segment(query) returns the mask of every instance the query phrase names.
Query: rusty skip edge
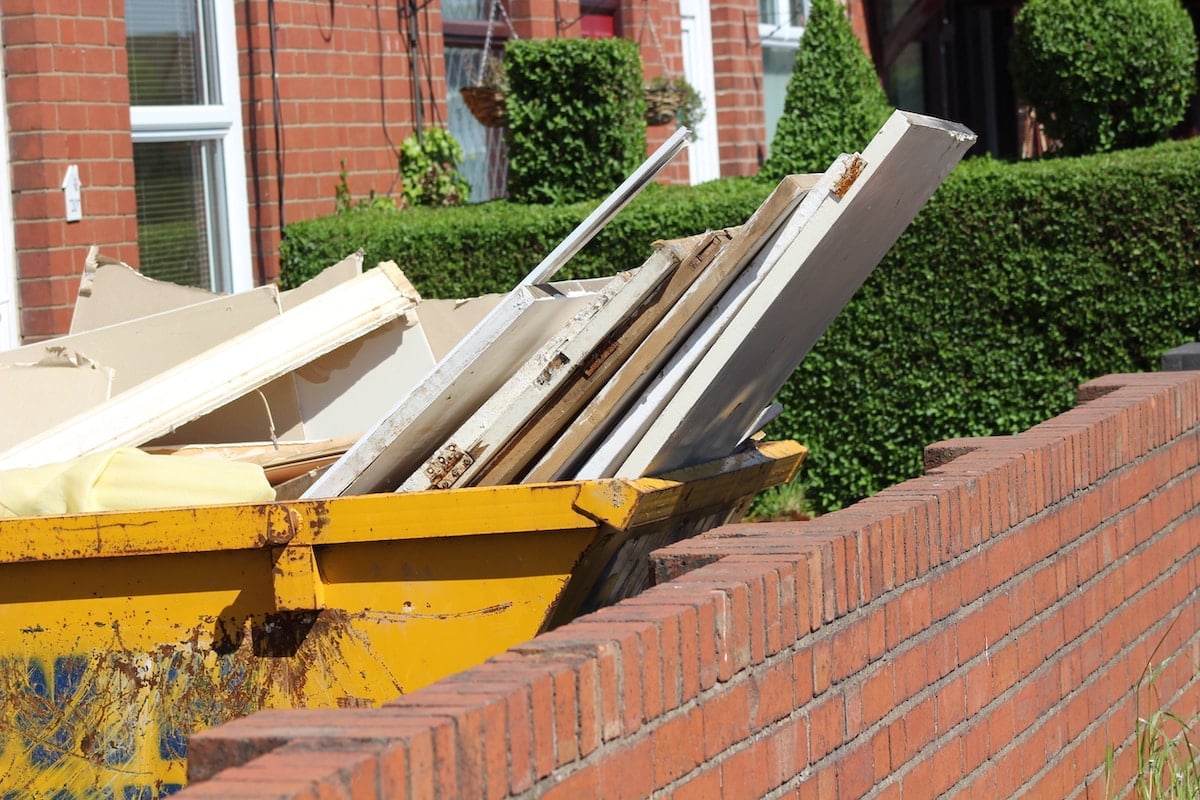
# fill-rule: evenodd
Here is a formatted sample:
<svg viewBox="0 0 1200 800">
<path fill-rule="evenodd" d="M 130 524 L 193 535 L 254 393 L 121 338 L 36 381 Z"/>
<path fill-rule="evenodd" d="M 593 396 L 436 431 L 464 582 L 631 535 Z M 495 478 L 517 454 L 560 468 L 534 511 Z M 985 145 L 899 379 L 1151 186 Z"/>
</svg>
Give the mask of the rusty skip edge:
<svg viewBox="0 0 1200 800">
<path fill-rule="evenodd" d="M 701 504 L 710 505 L 753 493 L 791 477 L 806 450 L 795 442 L 766 442 L 745 452 L 657 478 L 616 479 L 474 488 L 256 504 L 143 510 L 0 520 L 0 564 L 90 558 L 316 546 L 347 543 L 591 529 L 606 525 L 622 529 L 691 510 Z M 683 492 L 694 482 L 705 486 L 704 492 Z M 685 494 L 693 499 L 681 503 Z"/>
</svg>

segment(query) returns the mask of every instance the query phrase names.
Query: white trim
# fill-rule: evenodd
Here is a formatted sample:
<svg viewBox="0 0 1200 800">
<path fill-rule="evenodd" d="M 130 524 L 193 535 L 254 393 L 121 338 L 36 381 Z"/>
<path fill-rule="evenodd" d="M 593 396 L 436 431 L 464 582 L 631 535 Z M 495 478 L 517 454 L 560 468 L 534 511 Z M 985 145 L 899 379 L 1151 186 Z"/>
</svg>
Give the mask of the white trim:
<svg viewBox="0 0 1200 800">
<path fill-rule="evenodd" d="M 692 185 L 721 178 L 711 23 L 710 0 L 680 0 L 680 14 L 683 44 L 682 52 L 686 79 L 701 95 L 706 112 L 695 132 L 697 137 L 689 144 L 689 178 Z"/>
<path fill-rule="evenodd" d="M 221 248 L 216 261 L 224 266 L 225 275 L 212 275 L 213 287 L 232 292 L 244 291 L 254 287 L 255 281 L 251 251 L 245 155 L 241 117 L 240 79 L 237 70 L 236 23 L 232 4 L 221 0 L 196 0 L 203 20 L 205 10 L 211 10 L 212 28 L 201 27 L 214 40 L 205 43 L 206 51 L 214 54 L 207 66 L 212 68 L 217 102 L 207 105 L 161 106 L 130 106 L 130 116 L 133 142 L 138 143 L 177 141 L 207 141 L 216 143 L 222 185 L 209 223 L 213 248 Z"/>
</svg>

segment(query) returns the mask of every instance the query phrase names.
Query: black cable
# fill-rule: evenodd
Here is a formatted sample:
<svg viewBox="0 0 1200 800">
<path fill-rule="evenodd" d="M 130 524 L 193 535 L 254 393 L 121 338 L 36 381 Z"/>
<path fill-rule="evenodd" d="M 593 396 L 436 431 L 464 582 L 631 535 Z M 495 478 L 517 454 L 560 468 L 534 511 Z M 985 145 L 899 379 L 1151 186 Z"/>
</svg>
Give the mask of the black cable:
<svg viewBox="0 0 1200 800">
<path fill-rule="evenodd" d="M 271 68 L 272 72 L 272 89 L 273 119 L 275 146 L 276 174 L 279 236 L 281 241 L 286 237 L 285 228 L 285 206 L 284 191 L 285 187 L 284 164 L 284 136 L 281 118 L 281 97 L 279 85 L 277 54 L 275 0 L 267 0 Z"/>
<path fill-rule="evenodd" d="M 267 284 L 265 245 L 261 221 L 262 221 L 260 175 L 258 162 L 259 150 L 257 137 L 259 124 L 255 74 L 255 53 L 252 33 L 254 29 L 253 4 L 252 0 L 244 0 L 247 31 L 247 53 L 249 96 L 249 116 L 250 164 L 254 214 L 254 229 L 256 249 L 257 285 Z"/>
<path fill-rule="evenodd" d="M 421 53 L 424 57 L 426 68 L 425 72 L 432 112 L 432 121 L 435 127 L 440 127 L 442 123 L 434 89 L 432 56 L 429 49 L 422 48 Z M 414 8 L 414 24 L 417 29 L 417 39 L 421 42 L 420 31 L 420 13 L 427 10 L 428 2 Z"/>
</svg>

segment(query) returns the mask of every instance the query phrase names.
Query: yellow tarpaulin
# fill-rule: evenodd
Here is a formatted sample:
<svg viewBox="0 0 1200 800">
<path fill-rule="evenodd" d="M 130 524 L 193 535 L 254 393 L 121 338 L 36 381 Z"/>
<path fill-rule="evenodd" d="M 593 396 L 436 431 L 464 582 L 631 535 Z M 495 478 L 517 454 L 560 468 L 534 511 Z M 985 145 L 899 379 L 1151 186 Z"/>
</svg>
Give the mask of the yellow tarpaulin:
<svg viewBox="0 0 1200 800">
<path fill-rule="evenodd" d="M 37 467 L 0 471 L 0 517 L 53 515 L 180 506 L 199 506 L 227 503 L 254 503 L 275 500 L 275 492 L 268 482 L 262 468 L 253 464 L 201 458 L 185 459 L 162 455 L 151 455 L 134 448 L 121 448 L 64 462 Z"/>
</svg>

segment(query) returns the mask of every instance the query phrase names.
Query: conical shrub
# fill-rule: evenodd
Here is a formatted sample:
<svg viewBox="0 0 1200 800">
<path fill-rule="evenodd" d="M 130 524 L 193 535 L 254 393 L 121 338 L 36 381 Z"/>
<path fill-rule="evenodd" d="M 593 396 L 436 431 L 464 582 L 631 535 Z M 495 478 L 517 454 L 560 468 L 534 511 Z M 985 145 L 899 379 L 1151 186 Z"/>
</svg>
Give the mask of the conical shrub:
<svg viewBox="0 0 1200 800">
<path fill-rule="evenodd" d="M 840 153 L 861 151 L 893 112 L 872 65 L 852 29 L 844 8 L 838 0 L 813 0 L 809 19 L 787 89 L 783 113 L 770 148 L 770 155 L 759 174 L 776 181 L 788 174 L 824 171 Z"/>
</svg>

